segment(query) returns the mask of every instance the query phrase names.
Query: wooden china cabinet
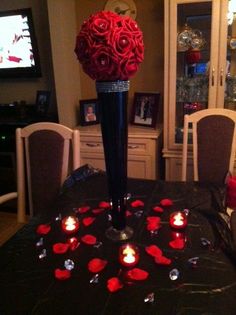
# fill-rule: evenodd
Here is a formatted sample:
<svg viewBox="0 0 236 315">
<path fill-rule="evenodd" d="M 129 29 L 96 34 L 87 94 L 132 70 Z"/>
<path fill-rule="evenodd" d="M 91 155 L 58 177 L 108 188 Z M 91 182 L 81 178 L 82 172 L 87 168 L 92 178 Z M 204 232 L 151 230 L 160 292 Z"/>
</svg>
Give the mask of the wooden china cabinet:
<svg viewBox="0 0 236 315">
<path fill-rule="evenodd" d="M 228 14 L 229 0 L 165 0 L 165 79 L 164 102 L 164 140 L 163 157 L 165 158 L 166 170 L 166 180 L 181 180 L 181 167 L 183 128 L 183 118 L 185 113 L 189 114 L 201 109 L 218 107 L 236 110 L 236 18 L 234 13 Z M 191 156 L 188 162 L 190 170 L 188 172 L 190 180 L 192 178 L 191 170 L 192 164 Z M 191 142 L 191 132 L 189 138 Z"/>
<path fill-rule="evenodd" d="M 161 151 L 163 146 L 162 135 L 162 126 L 159 126 L 155 129 L 144 127 L 129 125 L 128 132 L 128 177 L 147 179 L 159 179 L 163 177 L 162 172 L 162 166 Z M 105 170 L 104 152 L 100 124 L 90 126 L 79 127 L 81 140 L 81 164 L 90 164 L 94 167 Z"/>
</svg>

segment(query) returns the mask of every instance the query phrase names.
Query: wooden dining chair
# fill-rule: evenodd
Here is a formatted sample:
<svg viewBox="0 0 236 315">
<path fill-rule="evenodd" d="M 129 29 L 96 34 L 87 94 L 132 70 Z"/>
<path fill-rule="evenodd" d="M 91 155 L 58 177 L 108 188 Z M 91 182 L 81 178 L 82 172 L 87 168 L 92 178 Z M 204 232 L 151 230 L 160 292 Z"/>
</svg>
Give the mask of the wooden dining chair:
<svg viewBox="0 0 236 315">
<path fill-rule="evenodd" d="M 193 163 L 193 169 L 194 181 L 207 181 L 217 183 L 224 183 L 227 173 L 229 172 L 233 173 L 236 147 L 236 112 L 231 110 L 225 109 L 207 109 L 196 112 L 190 115 L 184 115 L 184 122 L 183 148 L 182 161 L 182 181 L 186 181 L 187 177 L 187 170 L 188 148 L 190 136 L 192 133 Z"/>
<path fill-rule="evenodd" d="M 60 124 L 49 122 L 39 122 L 27 126 L 23 128 L 16 128 L 16 154 L 17 176 L 17 192 L 14 192 L 0 196 L 0 204 L 9 200 L 17 197 L 17 216 L 18 222 L 25 222 L 26 214 L 26 206 L 27 202 L 26 195 L 26 191 L 28 191 L 29 212 L 30 216 L 47 211 L 52 207 L 61 186 L 70 171 L 69 166 L 74 170 L 80 166 L 80 136 L 78 130 L 73 130 Z"/>
</svg>

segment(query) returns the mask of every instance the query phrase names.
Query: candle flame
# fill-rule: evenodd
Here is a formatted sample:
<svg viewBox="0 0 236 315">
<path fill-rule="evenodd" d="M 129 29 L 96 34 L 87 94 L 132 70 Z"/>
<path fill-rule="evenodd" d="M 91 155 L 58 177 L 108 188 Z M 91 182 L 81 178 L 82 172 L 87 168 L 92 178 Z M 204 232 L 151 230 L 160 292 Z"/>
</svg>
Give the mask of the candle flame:
<svg viewBox="0 0 236 315">
<path fill-rule="evenodd" d="M 182 214 L 180 213 L 179 213 L 174 216 L 174 220 L 173 224 L 177 226 L 182 226 L 184 223 L 184 219 Z"/>
<path fill-rule="evenodd" d="M 66 228 L 66 230 L 71 231 L 75 229 L 76 227 L 76 221 L 73 217 L 69 216 L 65 222 Z"/>
<path fill-rule="evenodd" d="M 128 246 L 123 250 L 124 259 L 123 257 L 123 259 L 125 263 L 131 263 L 135 262 L 135 255 L 136 253 L 134 249 Z"/>
</svg>

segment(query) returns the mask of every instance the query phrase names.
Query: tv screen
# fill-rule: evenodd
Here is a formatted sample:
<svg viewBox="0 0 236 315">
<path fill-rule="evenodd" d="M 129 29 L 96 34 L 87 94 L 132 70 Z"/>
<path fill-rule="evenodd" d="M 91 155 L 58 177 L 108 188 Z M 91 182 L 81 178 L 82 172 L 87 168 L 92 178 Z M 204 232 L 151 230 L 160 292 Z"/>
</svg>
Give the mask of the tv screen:
<svg viewBox="0 0 236 315">
<path fill-rule="evenodd" d="M 37 77 L 41 76 L 41 71 L 37 44 L 34 29 L 31 8 L 22 9 L 0 12 L 0 28 L 1 32 L 0 39 L 0 78 L 21 77 Z"/>
</svg>

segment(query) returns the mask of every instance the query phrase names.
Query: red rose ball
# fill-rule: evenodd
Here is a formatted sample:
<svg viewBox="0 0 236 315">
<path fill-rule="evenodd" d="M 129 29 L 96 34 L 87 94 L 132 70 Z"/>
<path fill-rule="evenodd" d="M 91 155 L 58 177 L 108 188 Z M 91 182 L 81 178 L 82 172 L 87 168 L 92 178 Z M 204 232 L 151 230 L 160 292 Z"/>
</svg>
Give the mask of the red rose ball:
<svg viewBox="0 0 236 315">
<path fill-rule="evenodd" d="M 122 17 L 112 12 L 107 11 L 103 11 L 91 16 L 82 24 L 81 29 L 76 39 L 75 52 L 79 61 L 82 65 L 84 72 L 88 74 L 92 79 L 100 81 L 105 81 L 126 80 L 135 74 L 138 69 L 139 64 L 144 60 L 144 52 L 143 35 L 136 22 L 128 17 Z"/>
</svg>

